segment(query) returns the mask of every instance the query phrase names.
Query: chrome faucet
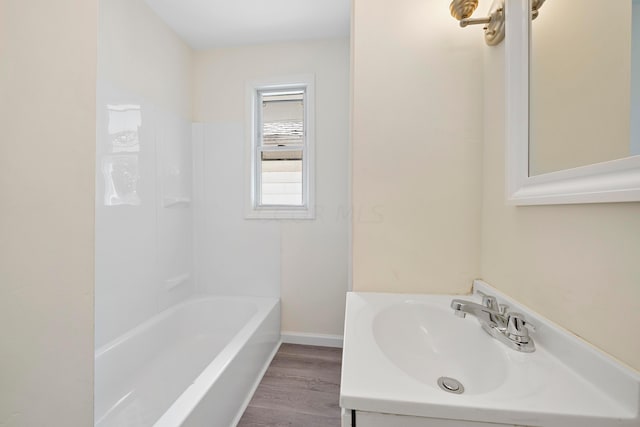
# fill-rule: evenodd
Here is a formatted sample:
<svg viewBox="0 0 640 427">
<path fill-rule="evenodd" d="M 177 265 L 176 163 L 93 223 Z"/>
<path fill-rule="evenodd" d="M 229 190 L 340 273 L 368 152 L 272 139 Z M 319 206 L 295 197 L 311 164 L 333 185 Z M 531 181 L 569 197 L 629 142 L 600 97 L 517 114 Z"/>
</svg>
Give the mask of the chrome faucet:
<svg viewBox="0 0 640 427">
<path fill-rule="evenodd" d="M 464 318 L 468 314 L 475 316 L 481 324 L 482 329 L 495 338 L 506 345 L 515 350 L 523 352 L 531 352 L 535 351 L 535 346 L 533 340 L 529 335 L 529 329 L 536 331 L 534 326 L 526 320 L 522 314 L 514 312 L 508 312 L 508 305 L 498 304 L 497 299 L 493 296 L 481 293 L 482 297 L 482 304 L 459 299 L 452 300 L 451 305 L 455 315 Z"/>
</svg>

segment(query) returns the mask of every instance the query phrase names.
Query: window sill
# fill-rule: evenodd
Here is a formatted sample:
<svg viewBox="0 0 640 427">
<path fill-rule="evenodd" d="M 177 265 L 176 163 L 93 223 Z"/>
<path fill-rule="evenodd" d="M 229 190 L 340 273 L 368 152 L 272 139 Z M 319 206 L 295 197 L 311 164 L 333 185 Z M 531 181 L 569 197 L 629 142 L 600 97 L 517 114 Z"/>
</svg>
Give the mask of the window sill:
<svg viewBox="0 0 640 427">
<path fill-rule="evenodd" d="M 252 209 L 245 214 L 245 219 L 281 220 L 311 220 L 315 219 L 315 212 L 313 209 L 303 208 L 299 209 L 277 208 L 262 208 L 258 209 Z"/>
</svg>

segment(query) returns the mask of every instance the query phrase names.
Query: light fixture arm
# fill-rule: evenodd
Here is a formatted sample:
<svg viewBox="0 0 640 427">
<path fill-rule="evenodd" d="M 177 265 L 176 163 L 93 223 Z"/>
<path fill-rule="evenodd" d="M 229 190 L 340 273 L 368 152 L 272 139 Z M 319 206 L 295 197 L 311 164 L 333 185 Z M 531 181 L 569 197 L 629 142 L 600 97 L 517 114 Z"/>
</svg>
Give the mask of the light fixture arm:
<svg viewBox="0 0 640 427">
<path fill-rule="evenodd" d="M 479 18 L 469 18 L 461 19 L 459 23 L 460 23 L 460 27 L 464 28 L 465 27 L 469 25 L 488 24 L 491 22 L 491 16 L 487 16 L 489 17 Z"/>
<path fill-rule="evenodd" d="M 478 0 L 452 0 L 449 8 L 452 16 L 459 21 L 460 27 L 464 28 L 470 25 L 484 24 L 485 40 L 488 45 L 497 45 L 505 38 L 505 25 L 504 0 L 494 0 L 491 6 L 488 16 L 481 18 L 470 18 L 478 5 Z M 532 19 L 538 18 L 539 13 L 539 9 L 546 0 L 532 0 L 531 4 L 532 10 Z"/>
</svg>

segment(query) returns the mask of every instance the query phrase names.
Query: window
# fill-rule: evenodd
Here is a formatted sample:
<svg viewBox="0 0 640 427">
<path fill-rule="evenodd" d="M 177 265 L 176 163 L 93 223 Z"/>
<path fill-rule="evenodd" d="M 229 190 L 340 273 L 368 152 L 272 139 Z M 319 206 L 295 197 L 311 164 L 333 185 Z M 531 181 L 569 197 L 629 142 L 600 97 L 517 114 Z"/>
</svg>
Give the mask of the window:
<svg viewBox="0 0 640 427">
<path fill-rule="evenodd" d="M 247 218 L 314 218 L 313 191 L 313 91 L 312 78 L 299 78 L 275 84 L 250 85 L 250 142 L 250 184 Z"/>
</svg>

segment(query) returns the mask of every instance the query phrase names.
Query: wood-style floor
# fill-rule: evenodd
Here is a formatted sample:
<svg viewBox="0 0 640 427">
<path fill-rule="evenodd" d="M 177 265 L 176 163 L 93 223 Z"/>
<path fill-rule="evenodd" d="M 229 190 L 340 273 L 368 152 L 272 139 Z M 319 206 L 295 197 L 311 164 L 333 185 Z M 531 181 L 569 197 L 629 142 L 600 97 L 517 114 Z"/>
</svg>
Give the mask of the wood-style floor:
<svg viewBox="0 0 640 427">
<path fill-rule="evenodd" d="M 295 427 L 340 427 L 339 395 L 342 349 L 335 348 L 282 344 L 267 371 L 239 423 L 237 427 L 275 426 L 280 427 L 288 426 Z"/>
</svg>

